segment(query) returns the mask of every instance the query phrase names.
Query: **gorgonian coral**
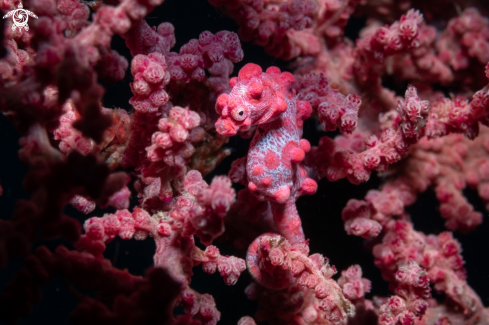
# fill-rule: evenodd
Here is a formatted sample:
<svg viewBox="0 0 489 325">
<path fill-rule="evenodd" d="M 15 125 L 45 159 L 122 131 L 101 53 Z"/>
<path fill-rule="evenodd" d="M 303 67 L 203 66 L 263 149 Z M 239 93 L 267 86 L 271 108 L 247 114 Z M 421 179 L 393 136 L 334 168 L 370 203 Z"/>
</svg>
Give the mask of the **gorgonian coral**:
<svg viewBox="0 0 489 325">
<path fill-rule="evenodd" d="M 0 267 L 9 269 L 18 256 L 23 264 L 0 293 L 0 320 L 11 324 L 30 314 L 46 284 L 60 279 L 79 301 L 69 317 L 73 324 L 214 324 L 218 322 L 250 325 L 266 321 L 272 324 L 366 324 L 398 325 L 425 324 L 489 324 L 489 310 L 468 282 L 458 233 L 469 234 L 483 223 L 482 207 L 474 207 L 464 195 L 465 188 L 476 189 L 483 205 L 489 201 L 489 22 L 482 1 L 470 1 L 314 0 L 211 0 L 199 3 L 229 25 L 222 31 L 210 23 L 184 44 L 174 36 L 179 31 L 169 22 L 154 22 L 163 0 L 80 1 L 70 0 L 6 0 L 0 5 L 4 13 L 0 67 L 0 110 L 20 134 L 18 157 L 28 169 L 22 184 L 27 195 L 13 204 L 8 173 L 1 174 L 0 203 L 11 202 L 12 215 L 0 219 Z M 321 232 L 343 219 L 345 234 L 359 237 L 393 293 L 386 297 L 370 268 L 358 265 L 363 256 L 347 253 L 348 245 L 338 240 L 323 252 L 319 244 L 327 236 L 313 236 L 300 204 L 309 197 L 325 210 L 314 213 Z M 110 249 L 129 239 L 153 244 L 153 265 L 142 275 L 120 266 Z M 414 228 L 416 200 L 433 188 L 447 230 L 434 227 L 431 235 Z M 225 300 L 239 299 L 241 289 L 255 304 L 256 314 L 246 316 L 219 305 Z M 219 285 L 244 287 L 214 296 L 206 292 L 203 273 L 220 273 Z M 359 185 L 372 179 L 381 185 L 361 195 L 348 191 L 335 194 L 335 184 Z M 179 20 L 192 27 L 191 12 L 204 17 L 190 1 Z M 21 9 L 36 14 L 21 27 L 16 16 Z M 339 197 L 342 210 L 334 212 L 324 198 Z M 348 265 L 330 256 L 331 250 L 349 257 Z M 267 64 L 255 60 L 263 46 Z M 7 165 L 0 172 L 14 170 Z M 233 26 L 224 15 L 238 23 Z"/>
</svg>

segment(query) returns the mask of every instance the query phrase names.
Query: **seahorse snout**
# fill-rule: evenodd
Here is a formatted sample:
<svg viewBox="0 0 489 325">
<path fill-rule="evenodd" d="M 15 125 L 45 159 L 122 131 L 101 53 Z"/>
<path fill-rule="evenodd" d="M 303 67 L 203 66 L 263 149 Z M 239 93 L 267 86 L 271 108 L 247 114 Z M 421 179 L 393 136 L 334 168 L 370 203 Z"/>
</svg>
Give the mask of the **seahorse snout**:
<svg viewBox="0 0 489 325">
<path fill-rule="evenodd" d="M 227 119 L 219 118 L 215 125 L 216 129 L 218 133 L 227 136 L 233 136 L 237 134 L 238 128 L 230 119 L 226 118 Z"/>
</svg>

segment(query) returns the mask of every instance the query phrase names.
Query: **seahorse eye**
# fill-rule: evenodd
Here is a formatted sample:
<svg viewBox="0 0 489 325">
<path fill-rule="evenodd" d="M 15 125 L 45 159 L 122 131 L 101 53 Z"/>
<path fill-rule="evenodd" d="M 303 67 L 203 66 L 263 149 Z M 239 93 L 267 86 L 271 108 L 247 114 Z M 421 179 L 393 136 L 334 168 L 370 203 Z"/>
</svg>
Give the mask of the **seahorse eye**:
<svg viewBox="0 0 489 325">
<path fill-rule="evenodd" d="M 238 107 L 234 109 L 233 108 L 232 115 L 233 119 L 237 121 L 243 121 L 246 117 L 247 114 L 246 113 L 243 107 Z"/>
</svg>

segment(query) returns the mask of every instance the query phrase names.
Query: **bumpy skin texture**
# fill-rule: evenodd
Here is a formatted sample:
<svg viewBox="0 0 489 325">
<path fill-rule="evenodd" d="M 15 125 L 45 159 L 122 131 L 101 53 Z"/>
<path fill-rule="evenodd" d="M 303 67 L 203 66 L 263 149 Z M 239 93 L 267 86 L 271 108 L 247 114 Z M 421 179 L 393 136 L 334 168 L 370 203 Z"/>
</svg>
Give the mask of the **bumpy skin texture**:
<svg viewBox="0 0 489 325">
<path fill-rule="evenodd" d="M 305 152 L 309 152 L 310 146 L 307 140 L 301 139 L 303 120 L 309 117 L 311 110 L 309 102 L 297 100 L 292 92 L 287 89 L 294 81 L 293 75 L 286 72 L 280 73 L 279 68 L 271 67 L 263 74 L 260 67 L 254 64 L 247 64 L 239 73 L 238 79 L 231 79 L 232 90 L 230 95 L 223 94 L 217 99 L 216 110 L 222 117 L 216 122 L 216 127 L 219 133 L 229 136 L 234 135 L 238 131 L 247 130 L 252 125 L 260 125 L 251 143 L 247 158 L 246 169 L 248 180 L 248 188 L 262 200 L 268 200 L 282 204 L 291 197 L 295 198 L 302 193 L 313 194 L 317 186 L 315 182 L 306 176 L 305 170 L 300 163 L 304 158 Z"/>
<path fill-rule="evenodd" d="M 312 108 L 308 102 L 296 99 L 294 92 L 289 91 L 288 87 L 294 83 L 295 79 L 289 72 L 280 73 L 279 69 L 271 66 L 264 74 L 258 65 L 248 64 L 240 70 L 238 77 L 231 79 L 230 84 L 232 90 L 229 95 L 223 94 L 217 99 L 216 110 L 221 116 L 216 125 L 216 129 L 220 134 L 231 136 L 238 132 L 247 130 L 253 125 L 259 125 L 251 143 L 245 165 L 243 160 L 232 167 L 236 169 L 246 170 L 247 184 L 249 190 L 256 195 L 259 200 L 269 200 L 272 204 L 272 211 L 277 227 L 283 236 L 293 243 L 304 241 L 304 237 L 301 226 L 300 219 L 295 208 L 295 201 L 301 194 L 313 194 L 317 188 L 316 182 L 308 177 L 306 171 L 301 163 L 310 148 L 308 140 L 301 139 L 303 120 L 309 117 Z M 237 173 L 231 169 L 231 174 Z"/>
<path fill-rule="evenodd" d="M 301 139 L 303 120 L 310 116 L 312 110 L 309 102 L 298 100 L 289 88 L 296 80 L 289 72 L 280 73 L 279 68 L 271 67 L 264 74 L 259 65 L 248 64 L 240 70 L 238 77 L 230 80 L 232 90 L 229 95 L 223 94 L 217 99 L 216 110 L 222 117 L 216 122 L 216 128 L 219 133 L 229 136 L 248 129 L 253 125 L 258 125 L 247 156 L 234 164 L 230 173 L 232 179 L 243 181 L 251 192 L 261 201 L 270 201 L 273 218 L 278 231 L 289 244 L 307 247 L 299 216 L 295 204 L 296 199 L 302 194 L 313 194 L 317 188 L 317 183 L 308 177 L 305 169 L 301 162 L 310 148 L 309 141 Z M 262 234 L 250 246 L 247 257 L 248 269 L 255 280 L 267 288 L 285 288 L 294 284 L 294 278 L 289 267 L 273 272 L 266 266 L 260 253 L 260 243 L 267 243 L 270 234 Z M 339 312 L 344 319 L 346 312 Z"/>
</svg>

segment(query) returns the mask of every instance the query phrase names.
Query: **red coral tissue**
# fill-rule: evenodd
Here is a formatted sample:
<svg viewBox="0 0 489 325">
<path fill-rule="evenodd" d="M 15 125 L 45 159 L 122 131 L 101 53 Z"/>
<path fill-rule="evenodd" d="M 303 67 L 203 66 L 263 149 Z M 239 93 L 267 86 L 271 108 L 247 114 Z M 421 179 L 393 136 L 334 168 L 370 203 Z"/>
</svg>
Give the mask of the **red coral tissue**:
<svg viewBox="0 0 489 325">
<path fill-rule="evenodd" d="M 0 61 L 0 144 L 2 151 L 0 170 L 0 321 L 7 324 L 30 323 L 209 325 L 221 324 L 332 325 L 489 325 L 489 304 L 486 210 L 489 204 L 489 12 L 484 0 L 211 0 L 207 1 L 141 0 L 4 0 L 0 5 L 2 11 Z"/>
</svg>

